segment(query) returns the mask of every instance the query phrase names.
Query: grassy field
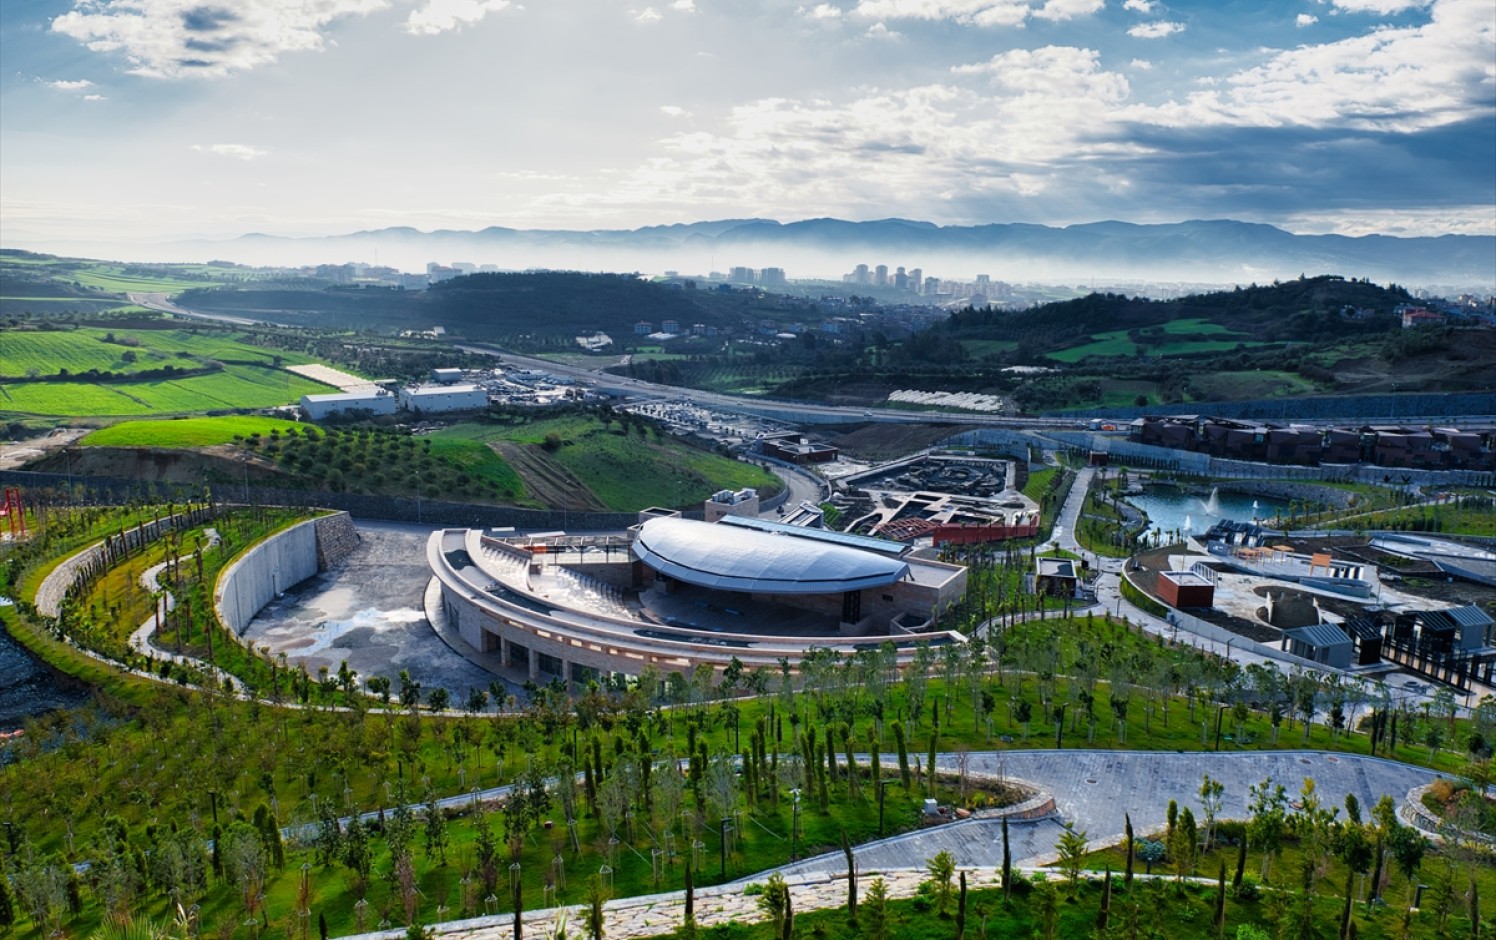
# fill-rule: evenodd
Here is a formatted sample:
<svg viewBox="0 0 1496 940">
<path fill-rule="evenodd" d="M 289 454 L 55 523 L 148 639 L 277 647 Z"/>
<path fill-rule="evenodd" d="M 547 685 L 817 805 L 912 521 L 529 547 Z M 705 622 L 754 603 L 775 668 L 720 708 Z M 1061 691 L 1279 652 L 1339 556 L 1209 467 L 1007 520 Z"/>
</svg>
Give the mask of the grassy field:
<svg viewBox="0 0 1496 940">
<path fill-rule="evenodd" d="M 325 386 L 285 371 L 282 366 L 317 361 L 304 355 L 269 350 L 237 341 L 233 333 L 215 330 L 183 329 L 116 331 L 91 328 L 62 331 L 5 331 L 0 346 L 0 411 L 42 416 L 121 416 L 265 407 L 293 402 L 302 395 L 329 391 Z M 207 374 L 105 382 L 95 380 L 89 372 L 123 375 L 165 369 L 195 370 L 212 367 L 217 362 L 223 367 Z M 64 368 L 74 380 L 32 381 L 36 376 L 59 375 Z"/>
<path fill-rule="evenodd" d="M 1088 342 L 1048 354 L 1051 359 L 1072 364 L 1089 357 L 1133 356 L 1140 353 L 1150 356 L 1176 356 L 1235 350 L 1238 346 L 1253 347 L 1268 344 L 1255 341 L 1244 341 L 1232 338 L 1238 336 L 1220 324 L 1193 318 L 1166 323 L 1155 329 L 1164 337 L 1187 337 L 1155 343 L 1139 344 L 1130 339 L 1128 330 L 1118 330 L 1094 334 Z M 1219 336 L 1219 339 L 1200 339 L 1199 336 Z"/>
<path fill-rule="evenodd" d="M 260 408 L 296 402 L 301 395 L 327 392 L 329 388 L 280 369 L 260 366 L 232 366 L 221 372 L 172 380 L 160 379 L 126 383 L 74 382 L 25 383 L 0 385 L 0 413 L 12 412 L 30 415 L 93 417 L 187 413 L 226 409 Z"/>
<path fill-rule="evenodd" d="M 752 486 L 765 495 L 782 487 L 778 479 L 761 468 L 713 454 L 658 435 L 652 430 L 641 434 L 636 430 L 626 433 L 589 416 L 571 416 L 489 431 L 493 439 L 544 448 L 548 438 L 555 434 L 556 448 L 545 455 L 580 481 L 602 504 L 615 511 L 633 511 L 655 505 L 677 506 L 699 501 L 719 489 Z"/>
<path fill-rule="evenodd" d="M 1190 383 L 1197 397 L 1203 400 L 1221 400 L 1295 396 L 1318 391 L 1315 383 L 1295 373 L 1277 370 L 1257 370 L 1253 371 L 1200 373 L 1191 376 Z"/>
<path fill-rule="evenodd" d="M 236 437 L 247 437 L 256 433 L 267 436 L 272 432 L 300 428 L 296 422 L 251 416 L 229 416 L 159 420 L 141 420 L 124 422 L 92 432 L 78 442 L 83 446 L 137 447 L 203 447 L 232 443 Z"/>
</svg>

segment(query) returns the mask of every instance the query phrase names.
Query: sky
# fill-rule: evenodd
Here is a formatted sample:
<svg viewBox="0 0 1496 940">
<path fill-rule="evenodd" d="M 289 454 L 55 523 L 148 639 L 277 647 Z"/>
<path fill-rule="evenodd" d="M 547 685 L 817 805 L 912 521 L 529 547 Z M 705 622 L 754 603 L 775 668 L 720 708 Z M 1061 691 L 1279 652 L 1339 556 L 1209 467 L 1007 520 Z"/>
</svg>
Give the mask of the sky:
<svg viewBox="0 0 1496 940">
<path fill-rule="evenodd" d="M 1491 0 L 350 0 L 4 0 L 0 15 L 0 246 L 50 249 L 71 242 L 155 243 L 261 232 L 284 235 L 336 234 L 375 228 L 623 228 L 722 218 L 914 218 L 943 224 L 1137 222 L 1230 218 L 1269 223 L 1298 233 L 1496 234 L 1496 7 Z"/>
</svg>

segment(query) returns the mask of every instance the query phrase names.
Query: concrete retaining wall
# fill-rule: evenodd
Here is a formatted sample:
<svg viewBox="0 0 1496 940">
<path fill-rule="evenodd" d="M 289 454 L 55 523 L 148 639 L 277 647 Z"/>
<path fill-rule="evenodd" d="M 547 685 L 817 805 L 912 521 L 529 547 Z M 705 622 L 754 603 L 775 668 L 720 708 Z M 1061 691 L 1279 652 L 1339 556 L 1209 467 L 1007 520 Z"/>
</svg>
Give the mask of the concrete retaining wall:
<svg viewBox="0 0 1496 940">
<path fill-rule="evenodd" d="M 215 606 L 220 620 L 236 634 L 241 634 L 256 614 L 278 594 L 319 572 L 316 519 L 292 527 L 271 537 L 248 550 L 221 573 L 215 593 Z"/>
</svg>

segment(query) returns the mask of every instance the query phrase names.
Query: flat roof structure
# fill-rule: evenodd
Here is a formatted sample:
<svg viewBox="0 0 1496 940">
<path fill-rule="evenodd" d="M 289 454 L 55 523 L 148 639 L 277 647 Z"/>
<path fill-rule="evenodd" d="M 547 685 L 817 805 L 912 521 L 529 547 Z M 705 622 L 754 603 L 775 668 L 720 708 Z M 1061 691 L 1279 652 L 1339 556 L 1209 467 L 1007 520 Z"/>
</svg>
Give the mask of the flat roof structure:
<svg viewBox="0 0 1496 940">
<path fill-rule="evenodd" d="M 718 524 L 668 518 L 651 519 L 640 527 L 632 550 L 640 560 L 658 572 L 691 584 L 724 590 L 779 594 L 815 594 L 838 593 L 891 584 L 909 576 L 909 565 L 902 560 L 849 547 L 833 539 L 820 539 L 818 535 L 842 535 L 818 530 L 764 531 L 755 526 L 740 526 L 731 515 Z"/>
</svg>

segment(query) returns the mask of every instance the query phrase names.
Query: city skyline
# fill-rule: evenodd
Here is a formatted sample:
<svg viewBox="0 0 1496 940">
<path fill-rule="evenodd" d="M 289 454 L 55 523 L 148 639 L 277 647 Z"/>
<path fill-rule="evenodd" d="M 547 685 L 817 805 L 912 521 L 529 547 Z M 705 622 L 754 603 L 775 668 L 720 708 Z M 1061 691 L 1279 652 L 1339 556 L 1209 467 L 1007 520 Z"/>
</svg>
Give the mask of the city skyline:
<svg viewBox="0 0 1496 940">
<path fill-rule="evenodd" d="M 1145 223 L 1221 217 L 1263 222 L 1301 233 L 1496 234 L 1496 36 L 1486 0 L 1302 0 L 1289 4 L 1144 0 L 859 0 L 741 5 L 695 0 L 528 5 L 498 0 L 247 0 L 221 5 L 183 0 L 22 0 L 0 12 L 0 49 L 8 66 L 0 85 L 0 244 L 13 248 L 228 238 L 248 232 L 322 236 L 373 228 L 627 228 L 716 218 L 911 217 L 946 225 L 1016 222 L 1066 225 L 1112 218 Z"/>
</svg>

